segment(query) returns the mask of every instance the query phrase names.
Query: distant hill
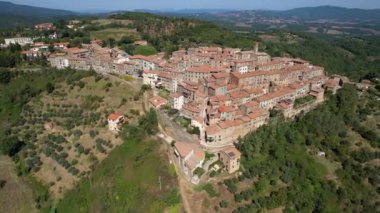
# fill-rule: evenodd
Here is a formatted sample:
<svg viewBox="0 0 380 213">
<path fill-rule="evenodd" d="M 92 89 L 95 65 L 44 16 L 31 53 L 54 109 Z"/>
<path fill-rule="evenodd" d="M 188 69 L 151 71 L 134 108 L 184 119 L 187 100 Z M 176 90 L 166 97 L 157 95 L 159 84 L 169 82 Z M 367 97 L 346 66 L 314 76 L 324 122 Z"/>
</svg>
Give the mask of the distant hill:
<svg viewBox="0 0 380 213">
<path fill-rule="evenodd" d="M 173 12 L 161 12 L 161 14 L 176 16 L 190 17 L 199 19 L 212 21 L 222 26 L 238 31 L 254 31 L 278 29 L 291 30 L 298 30 L 308 32 L 332 35 L 380 35 L 380 9 L 373 9 L 369 10 L 361 9 L 353 9 L 329 6 L 321 6 L 317 7 L 310 7 L 300 8 L 283 11 L 259 10 L 222 11 L 216 11 L 212 12 L 206 11 L 200 11 L 192 13 L 179 11 Z"/>
<path fill-rule="evenodd" d="M 42 22 L 47 21 L 54 21 L 63 18 L 67 18 L 77 16 L 81 14 L 73 12 L 72 11 L 60 10 L 45 8 L 37 7 L 22 5 L 15 4 L 10 2 L 0 1 L 0 28 L 14 28 L 18 26 L 25 26 Z"/>
<path fill-rule="evenodd" d="M 291 15 L 301 19 L 313 20 L 318 19 L 328 19 L 340 21 L 358 21 L 362 22 L 369 21 L 380 21 L 380 9 L 355 9 L 338 7 L 330 6 L 321 6 L 319 7 L 310 7 L 300 8 L 279 12 L 281 14 Z"/>
</svg>

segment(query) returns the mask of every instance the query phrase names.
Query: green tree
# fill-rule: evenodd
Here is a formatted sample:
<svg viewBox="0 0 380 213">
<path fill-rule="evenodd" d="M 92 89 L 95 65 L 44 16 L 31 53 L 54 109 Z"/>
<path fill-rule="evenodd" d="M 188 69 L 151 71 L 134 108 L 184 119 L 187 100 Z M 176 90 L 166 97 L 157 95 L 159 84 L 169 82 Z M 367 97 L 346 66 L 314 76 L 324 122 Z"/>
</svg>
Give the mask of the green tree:
<svg viewBox="0 0 380 213">
<path fill-rule="evenodd" d="M 9 83 L 11 79 L 12 76 L 10 71 L 6 70 L 0 70 L 0 83 L 5 84 Z"/>
<path fill-rule="evenodd" d="M 46 86 L 46 89 L 48 93 L 52 93 L 53 92 L 55 88 L 53 84 L 50 82 L 48 82 Z"/>
</svg>

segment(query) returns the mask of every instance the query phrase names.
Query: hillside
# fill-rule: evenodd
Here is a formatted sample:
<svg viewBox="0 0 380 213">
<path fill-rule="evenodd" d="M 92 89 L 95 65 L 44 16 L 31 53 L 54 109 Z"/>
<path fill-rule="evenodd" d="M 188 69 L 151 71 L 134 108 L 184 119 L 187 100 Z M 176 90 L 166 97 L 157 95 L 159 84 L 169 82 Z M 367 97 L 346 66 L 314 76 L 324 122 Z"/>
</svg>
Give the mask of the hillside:
<svg viewBox="0 0 380 213">
<path fill-rule="evenodd" d="M 25 26 L 42 22 L 47 21 L 52 21 L 60 19 L 74 16 L 78 16 L 78 14 L 74 12 L 63 10 L 44 8 L 15 4 L 10 2 L 0 1 L 0 28 L 14 28 L 18 26 Z"/>
</svg>

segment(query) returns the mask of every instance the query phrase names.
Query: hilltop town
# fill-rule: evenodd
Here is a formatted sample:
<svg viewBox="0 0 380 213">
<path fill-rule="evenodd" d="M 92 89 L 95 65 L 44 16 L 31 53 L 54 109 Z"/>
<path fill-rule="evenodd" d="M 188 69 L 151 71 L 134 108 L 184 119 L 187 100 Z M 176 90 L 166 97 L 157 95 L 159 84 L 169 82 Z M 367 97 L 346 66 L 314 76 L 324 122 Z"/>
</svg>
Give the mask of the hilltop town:
<svg viewBox="0 0 380 213">
<path fill-rule="evenodd" d="M 175 153 L 184 172 L 193 183 L 199 183 L 199 178 L 195 171 L 203 166 L 205 158 L 205 150 L 217 153 L 220 159 L 221 153 L 237 153 L 230 156 L 236 159 L 223 165 L 227 170 L 233 163 L 235 167 L 228 172 L 233 173 L 239 169 L 240 153 L 232 146 L 238 143 L 238 139 L 268 123 L 272 112 L 281 112 L 285 118 L 292 118 L 302 112 L 306 112 L 323 102 L 325 91 L 330 91 L 335 94 L 340 87 L 343 80 L 339 77 L 328 78 L 325 73 L 324 68 L 301 59 L 273 57 L 266 53 L 259 51 L 259 43 L 255 43 L 252 50 L 244 51 L 238 48 L 200 47 L 179 50 L 173 52 L 168 58 L 163 52 L 150 56 L 136 55 L 129 55 L 121 49 L 102 47 L 102 40 L 93 40 L 88 44 L 83 44 L 79 47 L 70 48 L 67 43 L 55 43 L 52 47 L 56 50 L 53 54 L 46 51 L 47 45 L 41 42 L 32 44 L 32 49 L 22 52 L 29 57 L 45 54 L 51 66 L 60 69 L 70 68 L 80 70 L 93 70 L 99 73 L 121 75 L 128 75 L 138 78 L 142 78 L 142 83 L 153 89 L 155 96 L 148 99 L 151 107 L 157 109 L 169 108 L 176 111 L 179 117 L 190 120 L 190 125 L 196 136 L 186 142 L 178 141 L 175 146 Z M 110 130 L 117 133 L 123 122 L 118 122 L 124 119 L 123 113 L 109 115 L 108 119 Z M 167 91 L 168 95 L 164 97 L 158 97 L 159 91 Z M 142 40 L 140 45 L 147 45 Z M 224 151 L 233 148 L 230 152 Z"/>
<path fill-rule="evenodd" d="M 81 48 L 64 48 L 61 54 L 52 54 L 48 56 L 51 66 L 61 69 L 68 67 L 77 69 L 120 74 L 127 74 L 143 78 L 143 83 L 157 89 L 164 89 L 170 91 L 169 99 L 155 98 L 154 108 L 159 108 L 167 104 L 172 108 L 178 110 L 181 115 L 191 119 L 191 124 L 200 129 L 199 142 L 203 147 L 221 147 L 233 144 L 237 139 L 267 123 L 271 109 L 281 110 L 286 118 L 293 117 L 302 111 L 306 111 L 324 101 L 324 93 L 326 89 L 335 92 L 339 88 L 340 78 L 329 79 L 325 74 L 323 67 L 313 65 L 301 59 L 271 57 L 266 53 L 258 51 L 259 47 L 257 42 L 254 50 L 246 51 L 232 48 L 204 47 L 184 49 L 173 52 L 169 59 L 165 59 L 163 53 L 150 56 L 135 55 L 131 56 L 116 48 L 110 49 L 101 47 L 100 41 L 92 41 L 90 45 L 85 45 Z"/>
<path fill-rule="evenodd" d="M 204 47 L 194 47 L 175 51 L 169 56 L 164 53 L 160 53 L 148 56 L 140 55 L 130 55 L 117 47 L 111 48 L 103 46 L 103 41 L 95 39 L 86 44 L 82 44 L 78 47 L 70 47 L 69 42 L 61 42 L 50 44 L 35 42 L 30 38 L 12 38 L 5 40 L 7 45 L 18 43 L 23 46 L 30 45 L 30 49 L 22 52 L 27 58 L 39 57 L 43 54 L 54 68 L 61 69 L 92 70 L 102 74 L 112 74 L 117 76 L 126 75 L 142 79 L 142 84 L 148 86 L 153 89 L 153 96 L 148 100 L 150 106 L 162 113 L 162 109 L 170 109 L 177 114 L 176 118 L 189 120 L 189 124 L 177 134 L 187 134 L 186 129 L 192 134 L 186 141 L 177 141 L 174 146 L 174 153 L 178 160 L 178 164 L 191 182 L 198 184 L 203 173 L 198 170 L 209 171 L 209 165 L 219 160 L 224 168 L 228 173 L 233 173 L 239 170 L 240 164 L 240 152 L 233 146 L 238 143 L 238 139 L 268 123 L 271 115 L 279 112 L 286 118 L 292 118 L 302 112 L 306 112 L 314 108 L 324 101 L 324 96 L 326 91 L 336 92 L 342 84 L 342 77 L 329 78 L 326 74 L 324 68 L 298 58 L 271 57 L 268 53 L 259 51 L 259 42 L 253 43 L 252 50 L 242 50 L 238 48 Z M 124 122 L 124 113 L 115 113 L 108 116 L 109 129 L 117 134 Z M 206 165 L 205 158 L 205 150 L 219 155 Z M 54 25 L 47 23 L 35 25 L 36 29 L 46 28 L 51 30 Z M 147 41 L 142 40 L 134 42 L 138 45 L 148 45 Z M 162 91 L 166 92 L 165 97 L 159 97 Z M 218 166 L 213 169 L 218 171 Z"/>
</svg>

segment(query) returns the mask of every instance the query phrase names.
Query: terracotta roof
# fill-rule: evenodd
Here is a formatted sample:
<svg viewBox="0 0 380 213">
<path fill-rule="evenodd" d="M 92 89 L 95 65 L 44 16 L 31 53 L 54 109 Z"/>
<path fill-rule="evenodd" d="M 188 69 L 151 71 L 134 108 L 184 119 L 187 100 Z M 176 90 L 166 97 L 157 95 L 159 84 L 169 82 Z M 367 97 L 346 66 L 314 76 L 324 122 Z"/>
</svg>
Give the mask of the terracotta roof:
<svg viewBox="0 0 380 213">
<path fill-rule="evenodd" d="M 115 121 L 116 120 L 120 117 L 124 115 L 123 113 L 117 112 L 112 114 L 111 113 L 108 117 L 108 120 L 111 120 Z"/>
<path fill-rule="evenodd" d="M 169 79 L 169 80 L 174 78 L 175 77 L 173 73 L 165 72 L 159 72 L 158 75 L 160 78 Z"/>
<path fill-rule="evenodd" d="M 220 106 L 218 109 L 219 112 L 223 113 L 227 113 L 232 112 L 237 110 L 233 107 L 231 106 Z"/>
<path fill-rule="evenodd" d="M 206 64 L 201 65 L 196 67 L 192 67 L 187 69 L 188 72 L 207 73 L 214 72 L 221 72 L 225 70 L 224 68 L 216 67 L 212 67 Z"/>
<path fill-rule="evenodd" d="M 290 93 L 294 92 L 294 89 L 292 89 L 288 87 L 285 87 L 275 92 L 266 94 L 257 98 L 258 101 L 261 102 L 262 102 L 276 98 L 284 96 Z"/>
<path fill-rule="evenodd" d="M 144 70 L 143 73 L 146 74 L 154 74 L 158 75 L 159 73 L 159 71 L 155 70 Z"/>
<path fill-rule="evenodd" d="M 185 162 L 187 166 L 193 169 L 205 158 L 205 154 L 203 150 L 200 149 L 189 143 L 181 142 L 176 142 L 175 144 L 175 148 L 179 154 L 181 158 L 185 158 L 191 154 L 192 153 L 193 153 Z"/>
<path fill-rule="evenodd" d="M 60 42 L 56 43 L 53 43 L 54 46 L 61 46 L 59 45 L 67 46 L 71 43 L 68 42 Z"/>
<path fill-rule="evenodd" d="M 236 117 L 242 116 L 243 114 L 241 110 L 239 109 L 238 108 L 235 114 Z"/>
<path fill-rule="evenodd" d="M 167 100 L 159 96 L 155 96 L 151 98 L 150 97 L 149 102 L 156 108 L 160 107 L 161 105 L 165 105 L 167 102 Z"/>
<path fill-rule="evenodd" d="M 244 89 L 247 93 L 252 94 L 260 94 L 264 93 L 264 90 L 260 88 L 252 88 L 248 89 Z"/>
<path fill-rule="evenodd" d="M 185 158 L 189 153 L 193 151 L 193 147 L 189 144 L 184 142 L 176 142 L 175 145 L 175 147 L 178 152 L 182 158 Z"/>
<path fill-rule="evenodd" d="M 245 73 L 233 72 L 232 75 L 237 78 L 241 79 L 242 78 L 247 78 L 264 75 L 268 76 L 271 75 L 279 75 L 284 73 L 288 73 L 296 71 L 298 71 L 306 69 L 311 70 L 311 69 L 304 65 L 300 64 L 301 65 L 296 65 L 287 67 L 282 69 L 278 69 L 270 71 L 256 71 Z"/>
<path fill-rule="evenodd" d="M 284 101 L 279 102 L 276 106 L 277 108 L 282 109 L 288 109 L 292 107 L 292 104 L 288 102 Z"/>
<path fill-rule="evenodd" d="M 148 58 L 146 56 L 140 55 L 132 55 L 134 56 L 129 56 L 129 59 L 133 60 L 134 59 L 146 60 Z"/>
<path fill-rule="evenodd" d="M 254 108 L 258 106 L 260 104 L 255 100 L 248 102 L 244 104 L 244 106 Z"/>
<path fill-rule="evenodd" d="M 229 95 L 230 95 L 232 99 L 238 99 L 240 98 L 249 97 L 249 95 L 245 90 L 241 90 L 239 91 L 234 91 L 229 93 Z"/>
<path fill-rule="evenodd" d="M 213 76 L 213 77 L 217 79 L 221 78 L 225 78 L 229 77 L 229 73 L 216 73 L 211 75 Z"/>
<path fill-rule="evenodd" d="M 197 116 L 193 119 L 196 121 L 202 124 L 203 122 L 204 124 L 204 118 L 200 116 Z"/>
<path fill-rule="evenodd" d="M 182 108 L 185 110 L 187 110 L 191 112 L 198 113 L 202 111 L 202 109 L 197 106 L 195 106 L 189 103 L 185 104 L 184 104 Z"/>
<path fill-rule="evenodd" d="M 221 102 L 226 101 L 232 99 L 227 95 L 219 95 L 214 97 L 218 98 L 216 99 Z"/>
<path fill-rule="evenodd" d="M 203 98 L 207 98 L 208 96 L 208 95 L 199 90 L 198 89 L 195 93 L 195 96 L 198 97 Z"/>
<path fill-rule="evenodd" d="M 251 121 L 250 117 L 248 116 L 244 116 L 239 119 L 246 123 L 247 122 Z"/>
<path fill-rule="evenodd" d="M 238 126 L 242 124 L 244 122 L 241 120 L 233 120 L 229 121 L 219 122 L 218 125 L 220 127 L 223 129 L 229 128 L 234 126 Z"/>
<path fill-rule="evenodd" d="M 181 95 L 183 94 L 178 93 L 172 93 L 171 92 L 170 97 L 175 98 L 179 98 L 184 95 Z"/>
<path fill-rule="evenodd" d="M 228 92 L 229 91 L 237 88 L 238 85 L 234 84 L 228 84 L 227 87 Z"/>
<path fill-rule="evenodd" d="M 248 114 L 249 118 L 253 120 L 257 118 L 262 116 L 270 114 L 269 113 L 269 112 L 262 109 L 256 109 L 254 110 L 250 113 Z"/>
<path fill-rule="evenodd" d="M 293 89 L 298 89 L 302 88 L 306 86 L 308 86 L 308 85 L 302 82 L 295 82 L 289 85 L 289 87 Z"/>
<path fill-rule="evenodd" d="M 221 129 L 220 128 L 218 125 L 209 125 L 211 126 L 207 126 L 206 129 L 206 133 L 210 135 L 212 135 L 216 133 L 220 132 Z"/>
<path fill-rule="evenodd" d="M 199 163 L 205 159 L 205 155 L 204 151 L 199 149 L 196 149 L 195 148 L 194 153 L 190 158 L 186 160 L 186 164 L 191 170 L 196 168 Z"/>
</svg>

